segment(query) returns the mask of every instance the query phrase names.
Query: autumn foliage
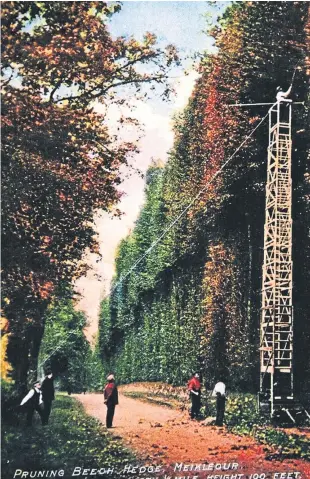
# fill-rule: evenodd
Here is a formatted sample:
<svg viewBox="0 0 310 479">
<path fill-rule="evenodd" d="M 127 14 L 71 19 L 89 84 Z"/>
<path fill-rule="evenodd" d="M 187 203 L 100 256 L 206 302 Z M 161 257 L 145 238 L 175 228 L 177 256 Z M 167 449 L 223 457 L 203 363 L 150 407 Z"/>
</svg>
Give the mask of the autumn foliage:
<svg viewBox="0 0 310 479">
<path fill-rule="evenodd" d="M 110 299 L 102 304 L 99 343 L 104 365 L 115 370 L 122 381 L 145 380 L 163 380 L 177 384 L 184 383 L 194 370 L 200 369 L 208 388 L 221 376 L 232 388 L 257 391 L 261 278 L 263 255 L 263 240 L 268 124 L 263 123 L 240 150 L 240 145 L 266 114 L 267 107 L 231 108 L 233 103 L 275 102 L 276 86 L 289 87 L 295 70 L 292 99 L 296 101 L 307 101 L 308 88 L 307 65 L 309 53 L 309 9 L 305 2 L 237 2 L 228 8 L 211 33 L 215 39 L 218 52 L 204 55 L 200 65 L 200 77 L 187 107 L 175 121 L 175 142 L 164 169 L 154 165 L 150 168 L 146 190 L 146 201 L 134 230 L 120 245 L 116 262 L 117 272 Z M 307 110 L 295 106 L 293 122 L 293 194 L 295 341 L 296 388 L 305 389 L 310 372 L 310 357 L 306 345 L 310 335 L 308 316 L 310 307 L 309 280 L 310 263 L 309 246 L 309 165 L 307 161 Z M 150 250 L 152 243 L 177 218 L 179 219 L 155 247 Z M 232 162 L 224 164 L 237 149 Z M 134 270 L 129 269 L 142 257 Z M 221 174 L 212 178 L 223 167 Z"/>
<path fill-rule="evenodd" d="M 121 165 L 127 164 L 136 148 L 136 144 L 124 143 L 110 134 L 106 122 L 106 112 L 110 103 L 125 102 L 124 87 L 132 88 L 131 94 L 147 95 L 142 84 L 160 84 L 161 94 L 169 94 L 169 87 L 166 80 L 169 67 L 179 59 L 173 45 L 161 50 L 156 47 L 156 37 L 148 32 L 140 43 L 133 38 L 111 38 L 106 21 L 120 9 L 119 5 L 109 7 L 103 2 L 2 2 L 2 65 L 4 78 L 2 86 L 3 216 L 3 295 L 4 309 L 10 324 L 10 340 L 8 346 L 8 356 L 13 365 L 16 379 L 25 382 L 29 367 L 34 373 L 44 326 L 44 311 L 60 285 L 69 283 L 85 273 L 87 267 L 83 262 L 83 254 L 87 248 L 96 253 L 98 247 L 93 222 L 93 215 L 96 210 L 112 211 L 121 195 L 117 187 L 121 181 L 119 171 Z"/>
</svg>

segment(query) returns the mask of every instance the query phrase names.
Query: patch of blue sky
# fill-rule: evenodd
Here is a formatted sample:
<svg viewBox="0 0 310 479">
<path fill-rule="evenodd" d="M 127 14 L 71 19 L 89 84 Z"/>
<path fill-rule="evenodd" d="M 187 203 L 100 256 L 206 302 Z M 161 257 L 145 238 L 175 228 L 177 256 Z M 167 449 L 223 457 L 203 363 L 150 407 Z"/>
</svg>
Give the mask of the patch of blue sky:
<svg viewBox="0 0 310 479">
<path fill-rule="evenodd" d="M 113 36 L 124 36 L 128 37 L 134 35 L 137 39 L 142 40 L 143 34 L 147 31 L 154 33 L 157 37 L 160 46 L 171 43 L 176 45 L 180 51 L 187 54 L 214 48 L 214 43 L 212 38 L 206 35 L 205 31 L 210 23 L 215 23 L 220 12 L 223 11 L 229 2 L 215 2 L 199 1 L 145 1 L 126 1 L 122 3 L 122 8 L 120 12 L 113 15 L 109 22 L 109 30 Z"/>
<path fill-rule="evenodd" d="M 171 83 L 175 83 L 179 77 L 184 76 L 184 70 L 190 70 L 193 66 L 195 55 L 205 52 L 215 52 L 214 39 L 206 33 L 211 26 L 216 24 L 218 17 L 231 2 L 187 1 L 123 1 L 121 10 L 108 20 L 108 27 L 111 34 L 114 38 L 120 36 L 133 37 L 141 41 L 146 32 L 154 33 L 161 48 L 169 44 L 174 44 L 178 50 L 182 59 L 181 66 L 173 68 L 170 72 Z M 156 107 L 162 112 L 170 110 L 169 104 L 158 101 L 158 95 L 154 94 L 147 100 L 156 103 Z M 159 94 L 163 91 L 160 87 L 156 89 Z M 116 2 L 106 2 L 111 5 Z M 142 67 L 148 71 L 149 67 Z"/>
<path fill-rule="evenodd" d="M 206 33 L 209 27 L 215 24 L 218 17 L 231 2 L 221 1 L 217 2 L 201 1 L 128 1 L 124 0 L 120 11 L 107 20 L 109 31 L 113 37 L 123 36 L 136 38 L 141 41 L 146 32 L 155 33 L 160 48 L 173 43 L 177 48 L 183 61 L 181 66 L 175 66 L 169 73 L 170 81 L 173 85 L 184 74 L 184 70 L 190 70 L 193 65 L 193 59 L 196 53 L 215 52 L 214 39 Z M 158 86 L 155 92 L 148 96 L 148 101 L 155 102 L 160 110 L 166 112 L 170 109 L 168 103 L 158 101 L 165 88 Z M 56 94 L 55 98 L 70 96 L 77 93 L 77 87 L 62 85 Z M 31 21 L 26 20 L 24 30 L 32 33 L 36 27 L 42 26 L 45 22 L 38 17 Z M 134 87 L 118 88 L 118 97 L 134 94 Z M 150 73 L 152 66 L 144 64 L 136 67 L 142 73 Z M 146 92 L 150 93 L 149 87 L 141 85 L 142 94 Z M 15 71 L 14 78 L 15 83 L 22 83 Z M 112 4 L 116 2 L 106 2 Z"/>
</svg>

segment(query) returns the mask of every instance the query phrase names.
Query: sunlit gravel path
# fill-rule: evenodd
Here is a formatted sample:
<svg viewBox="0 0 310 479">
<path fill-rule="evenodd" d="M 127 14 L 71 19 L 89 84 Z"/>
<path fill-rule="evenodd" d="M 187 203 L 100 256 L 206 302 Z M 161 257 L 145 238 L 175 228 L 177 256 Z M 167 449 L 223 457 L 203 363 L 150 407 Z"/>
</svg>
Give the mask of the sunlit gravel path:
<svg viewBox="0 0 310 479">
<path fill-rule="evenodd" d="M 274 476 L 274 472 L 301 472 L 297 479 L 310 479 L 310 463 L 302 460 L 289 459 L 281 461 L 275 459 L 269 460 L 265 457 L 272 457 L 276 451 L 257 443 L 250 437 L 240 437 L 227 432 L 225 428 L 218 428 L 214 426 L 206 426 L 201 423 L 189 420 L 188 414 L 160 406 L 146 403 L 139 400 L 126 397 L 120 391 L 119 398 L 119 404 L 116 408 L 115 417 L 111 433 L 121 437 L 127 445 L 145 459 L 149 463 L 169 464 L 173 467 L 175 463 L 187 463 L 194 464 L 205 463 L 222 464 L 222 470 L 204 472 L 201 476 L 206 478 L 209 474 L 242 474 L 239 479 L 247 479 L 251 473 L 266 473 L 266 479 L 280 479 Z M 74 395 L 83 405 L 87 413 L 95 417 L 105 424 L 106 407 L 103 402 L 103 394 Z M 223 470 L 225 464 L 239 463 L 238 470 Z M 195 475 L 194 473 L 182 472 L 178 471 L 177 476 Z M 283 477 L 281 479 L 295 479 L 294 476 Z"/>
</svg>

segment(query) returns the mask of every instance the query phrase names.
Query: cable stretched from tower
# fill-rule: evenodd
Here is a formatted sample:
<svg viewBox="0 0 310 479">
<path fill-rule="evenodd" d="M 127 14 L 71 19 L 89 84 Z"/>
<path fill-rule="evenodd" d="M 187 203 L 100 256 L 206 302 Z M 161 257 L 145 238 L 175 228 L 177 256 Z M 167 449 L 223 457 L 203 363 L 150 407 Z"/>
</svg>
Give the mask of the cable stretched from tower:
<svg viewBox="0 0 310 479">
<path fill-rule="evenodd" d="M 268 112 L 260 121 L 256 126 L 246 137 L 243 141 L 236 149 L 232 154 L 214 174 L 210 180 L 199 191 L 196 195 L 187 206 L 182 211 L 165 229 L 162 233 L 141 256 L 136 261 L 133 265 L 124 275 L 120 277 L 119 281 L 114 285 L 110 291 L 102 300 L 103 301 L 113 294 L 114 292 L 141 262 L 160 242 L 165 236 L 185 214 L 193 205 L 197 200 L 207 189 L 213 181 L 217 178 L 236 155 L 248 140 L 252 137 L 255 132 L 265 120 L 269 114 L 269 110 Z M 59 348 L 59 346 L 52 351 L 48 357 L 44 358 L 44 361 L 40 363 L 38 367 L 40 367 L 48 361 Z M 68 337 L 73 334 L 74 334 L 80 330 L 75 330 L 68 333 Z"/>
</svg>

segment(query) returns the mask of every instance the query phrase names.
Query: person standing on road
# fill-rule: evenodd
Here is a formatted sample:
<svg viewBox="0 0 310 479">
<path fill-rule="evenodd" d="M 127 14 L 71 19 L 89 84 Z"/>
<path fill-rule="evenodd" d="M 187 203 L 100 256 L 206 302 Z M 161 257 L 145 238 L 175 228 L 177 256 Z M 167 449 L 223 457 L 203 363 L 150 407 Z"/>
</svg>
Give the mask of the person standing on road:
<svg viewBox="0 0 310 479">
<path fill-rule="evenodd" d="M 104 392 L 104 402 L 107 406 L 106 425 L 107 429 L 112 427 L 113 419 L 115 411 L 115 406 L 118 405 L 118 391 L 115 383 L 115 379 L 113 374 L 110 374 L 107 378 L 108 383 L 105 387 Z"/>
<path fill-rule="evenodd" d="M 195 373 L 188 383 L 188 388 L 191 400 L 192 405 L 191 408 L 191 419 L 196 419 L 199 417 L 201 405 L 201 384 L 199 378 L 199 374 Z"/>
<path fill-rule="evenodd" d="M 224 415 L 225 411 L 226 393 L 226 388 L 225 384 L 221 381 L 219 381 L 215 386 L 213 391 L 212 394 L 213 397 L 216 397 L 216 405 L 217 411 L 215 425 L 219 426 L 223 426 Z"/>
<path fill-rule="evenodd" d="M 49 369 L 46 371 L 46 375 L 42 383 L 41 387 L 43 403 L 44 409 L 43 424 L 47 426 L 52 406 L 52 402 L 55 398 L 54 386 L 53 377 L 52 371 Z"/>
<path fill-rule="evenodd" d="M 36 380 L 33 384 L 33 387 L 28 393 L 22 400 L 20 406 L 25 406 L 27 411 L 26 422 L 26 426 L 31 426 L 33 417 L 34 411 L 37 411 L 40 416 L 42 424 L 44 424 L 44 419 L 43 402 L 40 382 Z"/>
</svg>

